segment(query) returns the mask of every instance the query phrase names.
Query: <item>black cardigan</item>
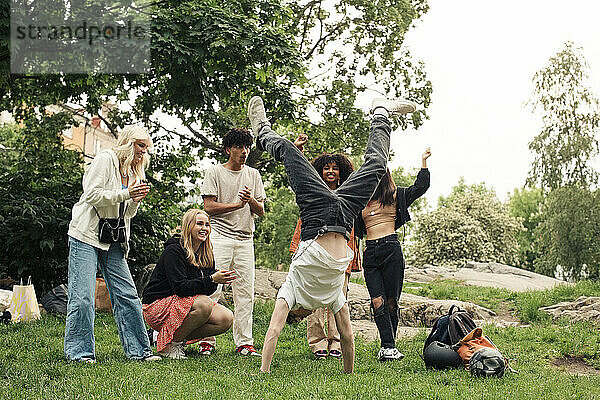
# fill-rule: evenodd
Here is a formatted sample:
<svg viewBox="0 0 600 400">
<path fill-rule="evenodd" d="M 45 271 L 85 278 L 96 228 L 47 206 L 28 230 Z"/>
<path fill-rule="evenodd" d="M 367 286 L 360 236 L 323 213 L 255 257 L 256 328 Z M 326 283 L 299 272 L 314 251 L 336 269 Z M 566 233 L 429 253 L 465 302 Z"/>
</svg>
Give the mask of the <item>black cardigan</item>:
<svg viewBox="0 0 600 400">
<path fill-rule="evenodd" d="M 143 292 L 142 304 L 150 304 L 157 300 L 173 295 L 181 297 L 187 297 L 200 294 L 209 295 L 215 292 L 217 284 L 213 282 L 210 276 L 216 272 L 214 264 L 210 267 L 204 268 L 198 268 L 190 264 L 187 260 L 186 253 L 180 242 L 180 236 L 176 235 L 166 241 L 164 250 L 157 263 L 148 283 Z"/>
<path fill-rule="evenodd" d="M 418 173 L 414 184 L 409 187 L 398 187 L 396 194 L 396 206 L 395 229 L 397 229 L 412 219 L 407 209 L 412 203 L 426 192 L 430 185 L 430 174 L 428 168 L 422 168 Z M 366 233 L 366 229 L 364 221 L 362 217 L 362 210 L 357 217 L 354 224 L 354 230 L 356 238 L 362 238 Z"/>
</svg>

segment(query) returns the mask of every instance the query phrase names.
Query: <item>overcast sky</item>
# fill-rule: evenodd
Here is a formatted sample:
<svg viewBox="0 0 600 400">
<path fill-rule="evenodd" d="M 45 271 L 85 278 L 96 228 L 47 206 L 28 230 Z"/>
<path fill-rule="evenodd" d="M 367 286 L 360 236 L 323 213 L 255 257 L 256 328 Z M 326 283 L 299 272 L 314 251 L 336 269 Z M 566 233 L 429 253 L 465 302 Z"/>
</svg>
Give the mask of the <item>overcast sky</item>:
<svg viewBox="0 0 600 400">
<path fill-rule="evenodd" d="M 514 188 L 523 186 L 532 160 L 527 145 L 540 129 L 541 120 L 523 105 L 531 96 L 533 74 L 547 64 L 548 59 L 559 51 L 568 39 L 581 48 L 589 64 L 594 93 L 599 94 L 600 62 L 600 3 L 595 1 L 553 1 L 529 0 L 496 2 L 469 0 L 450 1 L 444 0 L 429 0 L 430 10 L 407 35 L 406 42 L 414 56 L 425 61 L 427 74 L 433 85 L 432 103 L 428 111 L 430 118 L 419 130 L 395 134 L 391 141 L 396 155 L 391 166 L 420 167 L 420 155 L 427 146 L 431 146 L 433 154 L 429 163 L 432 176 L 431 187 L 426 196 L 434 207 L 440 194 L 448 194 L 461 175 L 469 183 L 484 182 L 495 189 L 503 201 Z"/>
</svg>

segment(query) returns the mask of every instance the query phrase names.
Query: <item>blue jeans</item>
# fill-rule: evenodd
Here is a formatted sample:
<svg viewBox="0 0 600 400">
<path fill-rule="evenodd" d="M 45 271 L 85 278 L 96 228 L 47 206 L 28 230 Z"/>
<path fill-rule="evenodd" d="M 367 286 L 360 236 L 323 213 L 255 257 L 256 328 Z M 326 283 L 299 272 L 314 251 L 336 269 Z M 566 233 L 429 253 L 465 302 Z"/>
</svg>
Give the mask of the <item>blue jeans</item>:
<svg viewBox="0 0 600 400">
<path fill-rule="evenodd" d="M 108 289 L 119 336 L 126 356 L 131 359 L 140 359 L 152 355 L 149 341 L 142 314 L 142 306 L 137 294 L 135 286 L 120 244 L 112 244 L 107 252 L 73 238 L 69 237 L 68 294 L 68 300 L 64 344 L 64 351 L 67 359 L 76 361 L 85 358 L 95 359 L 94 321 L 95 315 L 94 303 L 95 295 L 96 269 L 99 264 Z"/>
<path fill-rule="evenodd" d="M 371 122 L 371 129 L 364 157 L 365 161 L 359 170 L 353 172 L 341 186 L 332 191 L 325 183 L 320 175 L 296 146 L 288 140 L 275 133 L 269 126 L 264 126 L 260 131 L 257 138 L 257 147 L 265 150 L 278 161 L 283 163 L 292 189 L 295 194 L 302 222 L 301 237 L 303 241 L 315 238 L 318 233 L 330 231 L 341 233 L 348 237 L 356 218 L 369 201 L 380 180 L 386 172 L 389 151 L 391 127 L 388 119 L 380 115 L 376 115 Z"/>
</svg>

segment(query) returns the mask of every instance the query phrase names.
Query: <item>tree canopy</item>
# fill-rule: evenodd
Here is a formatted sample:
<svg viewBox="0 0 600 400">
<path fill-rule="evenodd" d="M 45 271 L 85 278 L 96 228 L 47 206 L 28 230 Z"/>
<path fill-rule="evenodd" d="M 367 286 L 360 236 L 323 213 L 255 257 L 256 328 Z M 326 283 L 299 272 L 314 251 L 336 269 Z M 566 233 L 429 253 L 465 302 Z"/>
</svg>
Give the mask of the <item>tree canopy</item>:
<svg viewBox="0 0 600 400">
<path fill-rule="evenodd" d="M 543 189 L 550 190 L 573 184 L 585 188 L 597 182 L 597 173 L 589 164 L 591 159 L 598 154 L 598 128 L 600 120 L 599 101 L 589 87 L 589 68 L 580 48 L 575 48 L 571 42 L 567 42 L 562 50 L 550 59 L 547 66 L 535 74 L 533 80 L 534 88 L 530 104 L 541 114 L 543 125 L 541 132 L 530 142 L 529 147 L 535 157 L 528 179 L 529 185 L 539 183 Z"/>
</svg>

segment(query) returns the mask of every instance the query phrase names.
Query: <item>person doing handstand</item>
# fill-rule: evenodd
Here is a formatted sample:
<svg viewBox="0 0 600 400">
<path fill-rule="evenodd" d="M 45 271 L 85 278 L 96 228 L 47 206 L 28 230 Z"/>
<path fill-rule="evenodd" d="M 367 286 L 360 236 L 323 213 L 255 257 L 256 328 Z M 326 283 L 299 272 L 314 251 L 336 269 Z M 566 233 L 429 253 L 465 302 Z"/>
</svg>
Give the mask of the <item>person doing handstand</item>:
<svg viewBox="0 0 600 400">
<path fill-rule="evenodd" d="M 340 342 L 340 335 L 336 325 L 333 311 L 326 307 L 315 309 L 307 318 L 307 340 L 311 351 L 317 359 L 322 359 L 328 356 L 336 358 L 342 358 Z M 311 165 L 315 168 L 326 184 L 332 190 L 336 190 L 350 175 L 355 169 L 346 155 L 325 153 L 312 160 Z M 345 272 L 345 278 L 342 290 L 346 298 L 349 279 L 352 271 L 361 271 L 360 252 L 358 250 L 357 241 L 354 235 L 354 231 L 350 232 L 350 238 L 347 243 L 354 255 Z M 301 240 L 301 219 L 298 220 L 289 249 L 293 254 L 298 250 L 298 246 Z M 308 140 L 308 135 L 300 134 L 294 143 L 302 152 L 303 146 Z"/>
<path fill-rule="evenodd" d="M 263 102 L 258 95 L 249 101 L 248 111 L 253 133 L 257 138 L 257 148 L 265 150 L 278 161 L 283 163 L 292 189 L 295 193 L 302 221 L 301 242 L 291 264 L 286 280 L 279 291 L 263 347 L 261 372 L 269 372 L 277 341 L 289 314 L 296 320 L 307 316 L 315 309 L 325 306 L 332 308 L 341 339 L 344 372 L 352 374 L 354 366 L 354 342 L 348 308 L 342 289 L 345 271 L 353 255 L 346 243 L 356 217 L 368 202 L 385 172 L 389 152 L 391 127 L 388 118 L 390 114 L 404 114 L 416 111 L 416 105 L 411 101 L 378 99 L 373 101 L 371 129 L 362 167 L 351 174 L 347 180 L 335 190 L 330 189 L 296 146 L 273 131 L 266 115 Z"/>
</svg>

